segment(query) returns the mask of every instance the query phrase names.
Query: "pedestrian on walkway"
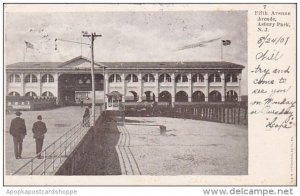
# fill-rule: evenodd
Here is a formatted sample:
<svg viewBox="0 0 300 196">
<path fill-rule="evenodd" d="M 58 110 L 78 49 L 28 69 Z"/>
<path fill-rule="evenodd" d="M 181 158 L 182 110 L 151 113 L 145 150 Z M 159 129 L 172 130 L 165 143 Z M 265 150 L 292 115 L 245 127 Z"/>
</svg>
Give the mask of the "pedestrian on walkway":
<svg viewBox="0 0 300 196">
<path fill-rule="evenodd" d="M 47 131 L 46 125 L 43 121 L 42 123 L 42 116 L 40 115 L 37 116 L 38 121 L 33 124 L 32 130 L 33 134 L 33 138 L 35 139 L 36 145 L 36 154 L 40 160 L 41 157 L 41 155 L 40 153 L 42 150 L 44 138 L 44 136 Z"/>
<path fill-rule="evenodd" d="M 15 159 L 20 159 L 22 158 L 21 153 L 22 155 L 22 146 L 23 140 L 25 137 L 25 136 L 27 133 L 25 122 L 25 120 L 20 117 L 22 113 L 18 111 L 14 114 L 16 114 L 16 118 L 14 118 L 11 122 L 10 128 L 9 131 L 12 136 L 13 136 L 14 148 Z"/>
<path fill-rule="evenodd" d="M 80 105 L 82 109 L 84 104 L 84 103 L 82 98 L 80 98 Z"/>
<path fill-rule="evenodd" d="M 89 107 L 86 107 L 83 117 L 83 127 L 86 127 L 84 126 L 89 127 L 90 125 L 89 121 L 90 115 Z"/>
</svg>

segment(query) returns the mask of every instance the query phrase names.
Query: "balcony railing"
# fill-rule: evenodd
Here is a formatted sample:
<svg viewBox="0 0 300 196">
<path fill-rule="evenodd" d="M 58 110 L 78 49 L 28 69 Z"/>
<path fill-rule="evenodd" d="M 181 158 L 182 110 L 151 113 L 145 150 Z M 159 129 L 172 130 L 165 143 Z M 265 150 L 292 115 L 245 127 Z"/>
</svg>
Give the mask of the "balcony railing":
<svg viewBox="0 0 300 196">
<path fill-rule="evenodd" d="M 222 82 L 211 82 L 210 81 L 209 86 L 222 86 Z"/>
<path fill-rule="evenodd" d="M 175 84 L 177 85 L 175 86 L 182 87 L 187 87 L 191 84 L 188 82 L 179 82 Z"/>
<path fill-rule="evenodd" d="M 228 82 L 227 81 L 226 86 L 239 86 L 239 82 Z"/>
<path fill-rule="evenodd" d="M 195 82 L 194 81 L 193 86 L 198 86 L 196 87 L 201 86 L 206 86 L 206 83 L 204 82 Z"/>
</svg>

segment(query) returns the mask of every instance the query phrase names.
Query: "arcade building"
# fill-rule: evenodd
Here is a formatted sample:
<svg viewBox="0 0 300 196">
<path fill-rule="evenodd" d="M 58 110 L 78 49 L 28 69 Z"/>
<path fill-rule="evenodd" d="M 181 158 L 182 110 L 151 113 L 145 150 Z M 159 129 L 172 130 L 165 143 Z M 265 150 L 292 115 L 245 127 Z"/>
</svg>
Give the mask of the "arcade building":
<svg viewBox="0 0 300 196">
<path fill-rule="evenodd" d="M 122 94 L 121 102 L 167 102 L 171 104 L 175 102 L 235 102 L 241 100 L 241 74 L 244 66 L 238 64 L 227 62 L 95 62 L 95 79 L 96 103 L 103 103 L 106 94 L 114 92 Z M 6 66 L 6 96 L 13 96 L 52 97 L 55 97 L 58 105 L 74 105 L 83 102 L 91 102 L 92 97 L 91 70 L 91 64 L 89 59 L 80 56 L 65 62 L 23 62 L 11 64 Z"/>
</svg>

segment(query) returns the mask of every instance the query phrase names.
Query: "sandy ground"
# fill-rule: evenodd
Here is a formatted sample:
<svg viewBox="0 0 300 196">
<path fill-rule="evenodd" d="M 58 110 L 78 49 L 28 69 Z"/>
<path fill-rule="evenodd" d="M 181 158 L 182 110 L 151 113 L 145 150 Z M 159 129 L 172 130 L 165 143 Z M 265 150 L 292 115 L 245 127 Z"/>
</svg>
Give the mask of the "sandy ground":
<svg viewBox="0 0 300 196">
<path fill-rule="evenodd" d="M 128 147 L 121 152 L 123 158 L 120 161 L 122 174 L 137 174 L 138 169 L 142 175 L 246 175 L 248 172 L 248 144 L 247 127 L 245 126 L 218 123 L 195 120 L 190 120 L 156 117 L 126 117 L 126 124 L 124 128 L 119 128 L 121 135 L 120 139 L 128 142 L 120 145 L 120 140 L 117 145 L 123 147 Z M 149 126 L 151 125 L 165 125 L 167 129 L 166 136 L 160 135 L 160 130 L 158 126 Z M 118 150 L 119 158 L 120 159 L 120 150 Z M 133 157 L 127 155 L 126 152 L 130 155 L 132 153 Z"/>
<path fill-rule="evenodd" d="M 46 133 L 43 148 L 47 147 L 47 146 L 60 137 L 60 136 L 82 120 L 83 113 L 85 108 L 81 108 L 78 106 L 74 106 L 68 107 L 59 108 L 43 111 L 23 111 L 21 117 L 25 119 L 26 126 L 27 130 L 27 134 L 23 142 L 23 151 L 22 155 L 23 159 L 15 159 L 13 147 L 13 139 L 9 132 L 10 122 L 16 116 L 13 114 L 6 115 L 5 123 L 5 130 L 4 134 L 5 138 L 5 164 L 6 172 L 8 175 L 15 171 L 35 156 L 35 140 L 33 139 L 32 128 L 33 123 L 36 121 L 37 115 L 42 115 L 43 119 L 47 126 L 48 132 Z"/>
</svg>

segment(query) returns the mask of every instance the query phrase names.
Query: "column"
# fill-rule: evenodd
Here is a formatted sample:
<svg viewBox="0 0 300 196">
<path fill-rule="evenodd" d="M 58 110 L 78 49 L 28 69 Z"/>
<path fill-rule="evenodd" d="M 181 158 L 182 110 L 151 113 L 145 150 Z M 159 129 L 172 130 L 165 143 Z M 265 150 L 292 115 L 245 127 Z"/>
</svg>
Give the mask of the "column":
<svg viewBox="0 0 300 196">
<path fill-rule="evenodd" d="M 39 95 L 37 96 L 42 96 L 42 80 L 41 82 L 42 78 L 42 73 L 38 73 L 37 80 L 38 78 L 39 90 Z"/>
<path fill-rule="evenodd" d="M 188 92 L 188 102 L 192 102 L 192 84 L 193 86 L 192 79 L 192 75 L 190 72 L 188 75 L 188 86 L 189 84 L 188 89 L 189 87 Z"/>
<path fill-rule="evenodd" d="M 123 73 L 121 74 L 122 84 L 123 84 L 122 87 L 122 102 L 125 102 L 126 90 L 126 84 L 125 77 L 125 73 Z"/>
<path fill-rule="evenodd" d="M 60 74 L 59 73 L 55 73 L 53 77 L 54 77 L 55 89 L 56 95 L 53 96 L 56 96 L 56 104 L 58 105 L 60 102 L 59 98 L 60 99 L 59 84 L 59 78 Z"/>
<path fill-rule="evenodd" d="M 239 73 L 237 77 L 238 77 L 238 101 L 241 101 L 241 73 Z"/>
<path fill-rule="evenodd" d="M 209 73 L 205 73 L 204 76 L 205 90 L 204 94 L 205 92 L 205 101 L 207 102 L 208 101 L 209 89 L 208 74 Z"/>
<path fill-rule="evenodd" d="M 142 73 L 139 73 L 138 76 L 139 87 L 139 91 L 140 95 L 139 93 L 139 98 L 138 102 L 142 102 L 143 92 L 143 84 L 142 77 Z"/>
<path fill-rule="evenodd" d="M 25 96 L 25 85 L 24 78 L 25 74 L 23 72 L 20 77 L 21 77 L 21 96 Z"/>
<path fill-rule="evenodd" d="M 155 95 L 155 102 L 158 102 L 159 92 L 159 73 L 156 73 L 155 76 L 155 93 L 154 91 Z"/>
<path fill-rule="evenodd" d="M 171 95 L 172 93 L 172 106 L 174 106 L 175 101 L 176 87 L 175 77 L 175 73 L 172 73 L 171 76 L 171 80 L 172 90 Z"/>
<path fill-rule="evenodd" d="M 222 88 L 221 92 L 222 100 L 223 103 L 225 100 L 226 91 L 225 84 L 225 73 L 221 73 L 221 78 Z"/>
<path fill-rule="evenodd" d="M 109 80 L 108 73 L 105 73 L 104 76 L 104 94 L 105 94 L 109 93 Z M 105 97 L 105 102 L 107 102 L 107 97 L 108 96 L 104 95 Z"/>
</svg>

